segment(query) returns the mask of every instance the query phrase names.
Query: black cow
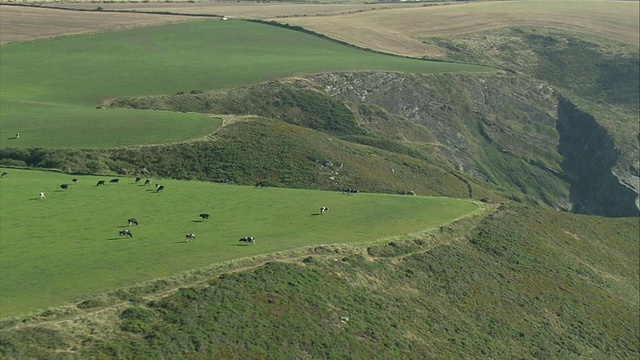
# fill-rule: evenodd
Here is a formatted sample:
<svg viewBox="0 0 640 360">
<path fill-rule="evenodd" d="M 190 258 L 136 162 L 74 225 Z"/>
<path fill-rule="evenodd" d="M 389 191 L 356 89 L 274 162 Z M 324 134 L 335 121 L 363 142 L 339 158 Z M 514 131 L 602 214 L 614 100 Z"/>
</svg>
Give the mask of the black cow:
<svg viewBox="0 0 640 360">
<path fill-rule="evenodd" d="M 60 188 L 64 190 L 68 189 L 68 185 L 66 184 L 62 184 L 61 183 Z"/>
<path fill-rule="evenodd" d="M 145 183 L 142 185 L 147 185 L 151 184 L 152 180 L 150 179 L 146 179 Z"/>
<path fill-rule="evenodd" d="M 255 187 L 268 187 L 269 185 L 270 184 L 266 181 L 257 181 Z"/>
<path fill-rule="evenodd" d="M 195 241 L 196 236 L 194 235 L 196 234 L 190 233 L 188 234 L 186 234 L 186 241 L 188 242 Z"/>
<path fill-rule="evenodd" d="M 119 179 L 113 179 L 108 182 L 111 184 L 117 184 L 119 183 Z"/>
<path fill-rule="evenodd" d="M 161 185 L 160 184 L 157 188 L 156 192 L 159 192 L 164 190 L 165 188 L 165 187 Z"/>
<path fill-rule="evenodd" d="M 136 184 L 140 182 L 141 180 L 141 178 L 140 177 L 136 177 L 135 180 L 135 182 Z"/>
<path fill-rule="evenodd" d="M 3 172 L 0 176 L 1 177 L 7 177 L 8 176 L 8 172 Z"/>
<path fill-rule="evenodd" d="M 97 186 L 105 186 L 105 182 L 104 180 L 100 180 L 96 185 Z"/>
<path fill-rule="evenodd" d="M 77 184 L 79 180 L 77 178 L 73 178 L 72 181 L 74 184 Z"/>
<path fill-rule="evenodd" d="M 207 220 L 210 216 L 210 215 L 206 213 L 202 213 L 198 215 L 200 216 L 198 217 L 200 217 L 204 220 Z"/>
<path fill-rule="evenodd" d="M 343 190 L 343 193 L 351 194 L 355 194 L 359 192 L 358 191 L 357 189 L 348 188 L 348 189 Z"/>
<path fill-rule="evenodd" d="M 410 195 L 414 196 L 416 195 L 414 191 L 398 191 L 399 194 L 404 195 Z"/>
<path fill-rule="evenodd" d="M 329 208 L 327 207 L 321 207 L 320 210 L 320 214 L 324 214 L 325 212 L 329 210 Z"/>
<path fill-rule="evenodd" d="M 124 230 L 120 230 L 119 232 L 119 236 L 129 236 L 131 239 L 133 236 L 130 230 L 126 229 Z"/>
<path fill-rule="evenodd" d="M 255 244 L 255 238 L 251 236 L 247 236 L 240 239 L 239 240 L 240 242 L 244 242 L 248 244 Z"/>
<path fill-rule="evenodd" d="M 135 218 L 132 218 L 128 219 L 128 225 L 130 226 L 134 226 L 132 225 L 138 226 L 139 224 L 137 219 Z"/>
</svg>

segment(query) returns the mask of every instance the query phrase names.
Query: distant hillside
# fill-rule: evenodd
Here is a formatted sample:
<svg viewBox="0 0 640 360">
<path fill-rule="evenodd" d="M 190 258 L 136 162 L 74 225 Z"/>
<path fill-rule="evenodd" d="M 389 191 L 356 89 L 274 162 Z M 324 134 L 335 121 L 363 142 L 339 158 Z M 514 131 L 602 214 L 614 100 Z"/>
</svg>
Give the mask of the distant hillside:
<svg viewBox="0 0 640 360">
<path fill-rule="evenodd" d="M 561 118 L 566 118 L 562 114 L 570 113 L 582 119 L 568 127 L 564 126 L 558 129 L 568 135 L 578 125 L 586 121 L 585 127 L 596 127 L 597 136 L 611 138 L 613 149 L 609 146 L 606 151 L 612 159 L 612 171 L 619 181 L 636 193 L 640 190 L 640 124 L 638 120 L 640 113 L 640 52 L 638 46 L 631 46 L 603 40 L 595 34 L 589 36 L 538 28 L 511 28 L 461 36 L 433 38 L 424 41 L 446 49 L 444 57 L 449 60 L 467 61 L 512 69 L 517 72 L 540 80 L 542 86 L 551 86 L 571 105 L 560 108 Z M 580 155 L 588 158 L 593 149 Z M 583 146 L 592 140 L 582 138 Z"/>
<path fill-rule="evenodd" d="M 8 358 L 142 358 L 340 358 L 347 354 L 355 358 L 394 358 L 413 359 L 436 358 L 637 358 L 639 354 L 639 307 L 637 219 L 608 219 L 505 204 L 487 216 L 465 220 L 417 238 L 361 248 L 320 248 L 304 257 L 279 261 L 275 260 L 248 271 L 224 273 L 198 286 L 180 288 L 175 294 L 151 300 L 122 292 L 129 305 L 102 309 L 98 303 L 83 302 L 69 315 L 53 313 L 19 323 L 4 322 L 0 331 L 0 351 Z"/>
<path fill-rule="evenodd" d="M 593 156 L 617 157 L 614 143 L 608 142 L 607 130 L 547 85 L 531 78 L 510 74 L 488 75 L 419 75 L 383 72 L 358 72 L 325 74 L 265 83 L 225 91 L 167 96 L 117 99 L 111 106 L 221 114 L 258 115 L 321 131 L 346 141 L 358 143 L 389 151 L 453 175 L 464 182 L 475 183 L 504 197 L 534 204 L 543 204 L 559 209 L 612 216 L 637 216 L 636 192 L 618 180 L 611 172 L 618 160 L 607 160 L 597 167 Z M 358 180 L 364 187 L 373 191 L 392 191 L 385 183 L 398 176 L 395 172 L 374 170 L 377 166 L 369 166 L 368 175 Z M 318 160 L 311 148 L 322 143 L 321 138 L 310 141 L 289 140 L 303 147 L 286 152 L 305 154 L 311 162 Z M 277 173 L 277 161 L 260 161 L 261 167 L 273 167 L 271 174 Z M 334 184 L 324 184 L 321 188 L 335 188 L 347 184 L 336 179 Z M 597 148 L 600 152 L 585 151 L 584 141 Z M 319 186 L 293 181 L 285 186 Z M 245 130 L 244 142 L 258 134 Z M 224 132 L 225 136 L 215 136 L 219 141 L 226 136 L 241 141 L 229 132 Z M 424 189 L 415 181 L 408 184 L 412 188 Z M 324 160 L 336 163 L 336 154 Z M 590 183 L 583 183 L 588 179 L 601 179 Z M 592 126 L 591 130 L 577 131 L 588 126 Z M 349 166 L 349 161 L 343 161 L 341 166 Z M 606 180 L 609 185 L 601 186 Z"/>
</svg>

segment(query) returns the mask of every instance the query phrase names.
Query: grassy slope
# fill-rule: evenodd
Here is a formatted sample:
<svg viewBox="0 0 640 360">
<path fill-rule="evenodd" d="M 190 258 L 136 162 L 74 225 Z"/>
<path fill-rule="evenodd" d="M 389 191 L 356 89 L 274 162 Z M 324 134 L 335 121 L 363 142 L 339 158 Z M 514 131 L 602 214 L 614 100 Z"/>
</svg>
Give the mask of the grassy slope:
<svg viewBox="0 0 640 360">
<path fill-rule="evenodd" d="M 160 181 L 166 188 L 165 192 L 157 193 L 151 187 L 133 183 L 133 178 L 122 178 L 122 184 L 99 187 L 95 185 L 99 177 L 79 176 L 79 184 L 72 184 L 70 174 L 9 169 L 10 176 L 1 179 L 0 230 L 2 234 L 0 265 L 2 301 L 0 310 L 3 318 L 64 303 L 83 296 L 109 291 L 138 282 L 160 278 L 227 260 L 317 244 L 363 242 L 422 230 L 443 224 L 477 209 L 473 203 L 453 199 L 362 194 L 351 196 L 342 193 L 246 187 L 171 180 Z M 119 238 L 118 231 L 127 227 L 126 219 L 134 217 L 140 221 L 140 226 L 131 228 L 135 238 Z M 257 246 L 239 246 L 238 238 L 249 235 L 256 236 Z M 185 233 L 196 233 L 196 243 L 185 243 Z M 332 211 L 322 216 L 318 215 L 320 206 L 328 206 Z M 211 219 L 202 222 L 198 215 L 203 212 L 210 213 Z M 66 192 L 57 187 L 62 183 L 70 184 Z M 37 196 L 43 190 L 48 198 L 41 201 Z"/>
<path fill-rule="evenodd" d="M 447 170 L 455 162 L 463 163 L 466 173 L 481 173 L 476 179 L 500 188 L 502 194 L 533 202 L 541 201 L 556 208 L 567 198 L 568 188 L 547 168 L 560 169 L 561 157 L 557 155 L 557 133 L 553 125 L 554 99 L 539 88 L 539 84 L 514 76 L 432 74 L 428 75 L 405 75 L 372 73 L 349 73 L 274 81 L 229 90 L 193 95 L 165 96 L 117 99 L 113 105 L 145 109 L 157 109 L 175 111 L 186 109 L 202 113 L 257 114 L 324 131 L 348 140 L 399 153 L 424 168 L 439 166 Z M 398 174 L 374 170 L 382 164 L 369 167 L 369 174 L 352 183 L 361 187 L 370 182 L 386 183 L 386 188 L 381 184 L 374 189 L 386 191 Z M 278 145 L 294 153 L 306 153 L 309 158 L 323 158 L 313 153 L 323 139 L 310 139 L 302 141 L 308 149 L 290 146 L 301 142 L 289 138 Z M 335 178 L 343 178 L 353 158 L 338 155 L 334 152 L 331 157 L 322 159 L 334 162 L 341 157 L 346 165 Z M 253 145 L 261 141 L 256 128 L 247 127 L 243 132 Z M 423 190 L 418 180 L 396 189 Z M 384 108 L 392 113 L 406 115 L 393 117 L 383 111 L 372 111 L 371 103 Z M 312 185 L 308 182 L 287 186 L 319 187 L 319 183 Z M 241 132 L 225 132 L 218 138 L 233 137 Z M 302 132 L 289 131 L 286 135 L 292 137 L 302 136 Z M 276 172 L 278 161 L 270 161 L 271 172 Z M 318 89 L 326 88 L 339 99 L 333 98 Z M 347 110 L 349 105 L 356 107 L 357 116 Z M 461 196 L 448 191 L 439 194 L 450 196 Z M 386 169 L 405 170 L 391 164 Z M 250 152 L 240 158 L 258 157 Z M 304 161 L 300 161 L 298 174 L 305 166 Z M 403 122 L 412 126 L 403 129 Z M 449 149 L 456 149 L 452 155 Z"/>
<path fill-rule="evenodd" d="M 348 353 L 364 357 L 382 356 L 415 357 L 543 357 L 634 358 L 638 356 L 638 228 L 637 219 L 604 219 L 520 208 L 512 208 L 483 223 L 470 242 L 440 247 L 425 254 L 371 263 L 356 257 L 340 262 L 308 259 L 304 265 L 272 264 L 257 272 L 233 275 L 212 282 L 215 286 L 205 290 L 189 289 L 157 303 L 150 303 L 151 311 L 135 309 L 122 313 L 122 322 L 113 322 L 125 331 L 110 341 L 94 343 L 80 358 L 99 353 L 125 357 L 133 352 L 154 357 L 164 354 L 187 357 L 235 356 L 262 357 L 268 354 L 280 354 L 284 357 L 330 357 Z M 2 353 L 18 357 L 30 356 L 51 357 L 50 349 L 67 349 L 93 337 L 70 338 L 70 334 L 40 327 L 2 333 Z M 372 255 L 390 255 L 412 249 L 408 244 L 397 244 L 380 249 L 369 249 Z M 344 315 L 351 316 L 346 325 L 338 318 Z M 131 332 L 141 335 L 131 340 Z"/>
<path fill-rule="evenodd" d="M 209 140 L 162 146 L 151 146 L 105 150 L 72 150 L 10 149 L 0 150 L 0 158 L 20 159 L 14 165 L 64 169 L 75 173 L 99 173 L 142 174 L 146 170 L 155 176 L 187 180 L 216 181 L 228 179 L 235 184 L 253 185 L 258 181 L 267 181 L 273 186 L 280 187 L 331 190 L 354 188 L 367 192 L 396 193 L 400 191 L 414 191 L 419 195 L 442 196 L 481 199 L 500 199 L 496 195 L 472 182 L 459 178 L 450 170 L 440 168 L 437 164 L 392 151 L 355 144 L 328 134 L 274 120 L 255 117 L 232 117 L 225 117 L 225 125 Z"/>
<path fill-rule="evenodd" d="M 204 90 L 226 88 L 297 74 L 344 70 L 388 70 L 408 72 L 428 72 L 486 71 L 490 69 L 476 66 L 428 62 L 381 55 L 350 48 L 312 36 L 272 26 L 238 21 L 200 21 L 156 27 L 151 27 L 25 43 L 3 45 L 1 61 L 3 70 L 0 74 L 0 98 L 2 102 L 0 145 L 19 147 L 34 146 L 33 141 L 27 144 L 6 141 L 17 132 L 32 138 L 39 136 L 35 146 L 70 147 L 108 147 L 122 144 L 110 140 L 122 132 L 136 134 L 136 138 L 130 140 L 129 145 L 157 142 L 151 133 L 141 131 L 133 125 L 127 125 L 117 119 L 125 117 L 133 124 L 137 122 L 129 113 L 115 112 L 97 113 L 94 107 L 109 99 L 120 96 L 162 94 L 174 94 L 180 91 Z M 79 129 L 85 142 L 68 144 L 59 131 L 40 133 L 41 128 L 51 126 L 56 130 L 57 122 L 65 120 L 78 125 L 69 130 L 73 139 L 73 129 Z M 176 122 L 188 120 L 185 115 L 176 115 L 173 122 L 162 121 L 155 125 L 156 133 L 170 133 Z M 106 122 L 115 121 L 117 125 L 104 132 L 83 130 L 93 126 L 99 120 Z M 133 113 L 144 122 L 152 121 L 159 116 L 152 112 Z M 193 127 L 178 136 L 188 140 Z M 207 135 L 209 129 L 201 128 L 199 136 Z M 169 141 L 177 136 L 167 136 Z"/>
<path fill-rule="evenodd" d="M 185 114 L 170 112 L 127 111 L 112 109 L 96 109 L 92 107 L 22 102 L 16 103 L 1 101 L 2 115 L 7 121 L 1 120 L 4 131 L 0 143 L 4 146 L 14 148 L 97 148 L 126 146 L 134 144 L 141 145 L 163 144 L 181 142 L 188 140 L 202 138 L 214 132 L 220 126 L 220 118 L 195 114 Z M 20 139 L 13 138 L 19 131 Z"/>
<path fill-rule="evenodd" d="M 186 358 L 296 358 L 307 356 L 314 358 L 335 358 L 347 355 L 357 358 L 569 358 L 636 358 L 639 351 L 638 324 L 638 219 L 604 219 L 515 206 L 505 206 L 484 219 L 455 224 L 434 235 L 425 235 L 409 242 L 398 242 L 352 250 L 352 254 L 315 255 L 293 262 L 271 262 L 252 271 L 225 274 L 198 287 L 186 288 L 159 300 L 140 302 L 105 318 L 105 311 L 77 319 L 66 328 L 74 331 L 58 330 L 55 323 L 0 332 L 4 353 L 10 356 L 27 356 L 37 354 L 42 358 L 53 358 L 55 349 L 74 349 L 66 354 L 73 357 L 99 356 L 128 358 L 132 356 Z M 92 323 L 110 337 L 89 335 L 82 323 Z M 26 346 L 33 340 L 40 346 Z"/>
</svg>

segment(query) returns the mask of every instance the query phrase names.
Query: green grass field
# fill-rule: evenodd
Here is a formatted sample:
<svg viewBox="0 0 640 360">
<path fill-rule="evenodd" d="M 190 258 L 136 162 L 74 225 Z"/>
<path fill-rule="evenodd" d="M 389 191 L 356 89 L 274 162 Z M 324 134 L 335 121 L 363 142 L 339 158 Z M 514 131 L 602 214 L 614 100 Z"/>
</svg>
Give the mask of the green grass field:
<svg viewBox="0 0 640 360">
<path fill-rule="evenodd" d="M 1 46 L 0 101 L 3 110 L 0 115 L 0 146 L 20 147 L 93 148 L 158 143 L 158 139 L 169 142 L 185 140 L 210 134 L 217 122 L 189 114 L 165 114 L 154 112 L 123 112 L 110 109 L 96 109 L 97 105 L 114 98 L 125 96 L 171 94 L 183 91 L 229 88 L 297 74 L 347 70 L 382 70 L 420 73 L 494 71 L 487 68 L 467 65 L 424 61 L 376 54 L 344 46 L 306 34 L 268 25 L 238 21 L 200 21 L 108 32 L 83 36 L 75 36 Z M 9 141 L 18 131 L 21 135 L 20 141 Z"/>
<path fill-rule="evenodd" d="M 0 290 L 2 297 L 0 312 L 2 317 L 18 315 L 45 308 L 148 280 L 170 276 L 223 261 L 318 244 L 365 242 L 423 230 L 446 223 L 475 211 L 478 207 L 472 202 L 452 199 L 372 194 L 347 195 L 342 193 L 287 189 L 261 188 L 173 180 L 157 181 L 167 187 L 164 192 L 156 193 L 154 187 L 135 184 L 133 178 L 121 178 L 121 183 L 98 187 L 96 182 L 106 177 L 79 176 L 77 185 L 70 182 L 74 176 L 55 172 L 2 169 L 10 174 L 0 180 L 0 234 Z M 249 246 L 237 240 L 248 235 L 256 237 L 256 245 Z M 118 231 L 129 227 L 134 235 L 132 239 L 118 236 Z M 185 233 L 196 233 L 196 242 L 185 243 Z M 136 217 L 141 225 L 128 227 L 127 218 Z M 318 215 L 320 206 L 329 206 L 330 212 Z M 197 215 L 204 212 L 212 216 L 205 222 Z M 42 201 L 37 197 L 42 190 L 47 196 Z M 58 187 L 63 183 L 70 184 L 66 191 Z"/>
</svg>

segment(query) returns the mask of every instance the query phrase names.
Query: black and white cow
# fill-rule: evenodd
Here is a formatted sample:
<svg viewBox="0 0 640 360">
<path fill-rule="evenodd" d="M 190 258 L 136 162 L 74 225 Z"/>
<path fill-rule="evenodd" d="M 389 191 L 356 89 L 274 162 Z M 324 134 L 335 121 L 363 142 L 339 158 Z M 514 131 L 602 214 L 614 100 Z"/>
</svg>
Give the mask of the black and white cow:
<svg viewBox="0 0 640 360">
<path fill-rule="evenodd" d="M 130 226 L 134 226 L 132 225 L 138 226 L 139 224 L 137 219 L 135 218 L 132 218 L 128 219 L 128 225 Z"/>
<path fill-rule="evenodd" d="M 157 186 L 156 192 L 164 191 L 165 187 L 161 185 Z"/>
<path fill-rule="evenodd" d="M 255 244 L 255 238 L 251 236 L 246 236 L 238 240 L 241 242 L 244 242 L 248 244 Z"/>
<path fill-rule="evenodd" d="M 329 208 L 327 207 L 321 207 L 320 210 L 320 214 L 323 214 L 329 210 Z"/>
<path fill-rule="evenodd" d="M 136 177 L 135 180 L 136 185 L 138 183 L 140 183 L 141 179 L 140 177 Z"/>
<path fill-rule="evenodd" d="M 195 237 L 196 238 L 195 234 L 191 233 L 187 234 L 186 235 L 186 241 L 189 242 L 195 241 Z"/>
<path fill-rule="evenodd" d="M 0 176 L 1 177 L 7 177 L 8 176 L 8 172 L 3 172 Z"/>
<path fill-rule="evenodd" d="M 108 182 L 111 184 L 117 184 L 119 183 L 119 179 L 112 179 Z"/>
<path fill-rule="evenodd" d="M 62 184 L 61 183 L 60 188 L 64 190 L 68 189 L 68 185 L 66 184 Z"/>
<path fill-rule="evenodd" d="M 133 236 L 130 230 L 126 229 L 124 230 L 120 230 L 119 232 L 119 236 L 129 236 L 131 239 Z"/>
<path fill-rule="evenodd" d="M 199 213 L 199 217 L 200 217 L 204 220 L 205 220 L 209 219 L 210 215 L 206 213 L 201 213 L 200 215 Z"/>
<path fill-rule="evenodd" d="M 96 185 L 97 186 L 105 186 L 105 182 L 104 180 L 100 180 Z"/>
<path fill-rule="evenodd" d="M 73 178 L 72 181 L 75 185 L 76 184 L 80 181 L 76 178 Z"/>
<path fill-rule="evenodd" d="M 146 179 L 145 183 L 142 185 L 147 185 L 151 184 L 152 180 L 150 179 Z"/>
</svg>

